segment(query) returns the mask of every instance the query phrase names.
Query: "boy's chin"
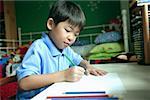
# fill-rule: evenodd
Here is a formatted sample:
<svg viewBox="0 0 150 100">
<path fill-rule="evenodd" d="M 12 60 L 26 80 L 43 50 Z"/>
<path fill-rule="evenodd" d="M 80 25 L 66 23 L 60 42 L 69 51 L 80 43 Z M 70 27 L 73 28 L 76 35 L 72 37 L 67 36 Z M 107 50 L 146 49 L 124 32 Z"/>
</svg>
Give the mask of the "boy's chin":
<svg viewBox="0 0 150 100">
<path fill-rule="evenodd" d="M 62 48 L 63 49 L 64 49 L 68 47 L 69 45 Z"/>
<path fill-rule="evenodd" d="M 60 49 L 64 49 L 68 47 L 69 46 L 65 46 L 63 47 L 58 48 Z"/>
<path fill-rule="evenodd" d="M 65 45 L 61 48 L 63 49 L 70 46 L 71 45 Z"/>
<path fill-rule="evenodd" d="M 64 49 L 70 46 L 71 45 L 63 45 L 57 48 L 61 49 Z"/>
</svg>

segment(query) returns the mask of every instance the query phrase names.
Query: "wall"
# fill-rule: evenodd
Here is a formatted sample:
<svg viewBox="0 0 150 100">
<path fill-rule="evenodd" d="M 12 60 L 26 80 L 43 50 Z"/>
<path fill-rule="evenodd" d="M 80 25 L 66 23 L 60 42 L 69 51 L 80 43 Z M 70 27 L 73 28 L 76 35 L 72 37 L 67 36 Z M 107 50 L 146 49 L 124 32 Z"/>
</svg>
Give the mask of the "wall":
<svg viewBox="0 0 150 100">
<path fill-rule="evenodd" d="M 45 25 L 46 20 L 48 15 L 49 6 L 51 5 L 53 1 L 15 1 L 16 12 L 17 26 L 22 28 L 22 32 L 31 32 L 40 31 L 44 31 L 46 30 Z M 77 2 L 82 8 L 85 13 L 87 20 L 87 26 L 94 25 L 102 24 L 106 24 L 108 23 L 110 19 L 114 18 L 119 15 L 121 15 L 120 12 L 120 2 L 115 0 L 116 1 L 106 1 L 102 0 L 94 1 L 81 1 L 77 0 L 73 2 Z"/>
</svg>

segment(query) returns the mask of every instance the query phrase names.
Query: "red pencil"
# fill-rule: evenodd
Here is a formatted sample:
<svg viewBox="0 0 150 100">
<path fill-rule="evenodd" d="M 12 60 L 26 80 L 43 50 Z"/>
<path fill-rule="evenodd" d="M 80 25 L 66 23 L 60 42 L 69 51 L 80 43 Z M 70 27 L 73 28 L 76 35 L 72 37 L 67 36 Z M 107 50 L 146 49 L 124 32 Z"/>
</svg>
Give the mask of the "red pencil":
<svg viewBox="0 0 150 100">
<path fill-rule="evenodd" d="M 78 96 L 74 95 L 68 96 L 70 95 L 66 96 L 47 96 L 47 99 L 54 98 L 93 98 L 96 97 L 94 98 L 100 97 L 98 98 L 103 97 L 101 98 L 106 97 L 112 97 L 112 95 L 108 94 L 101 94 L 99 95 L 86 95 Z"/>
</svg>

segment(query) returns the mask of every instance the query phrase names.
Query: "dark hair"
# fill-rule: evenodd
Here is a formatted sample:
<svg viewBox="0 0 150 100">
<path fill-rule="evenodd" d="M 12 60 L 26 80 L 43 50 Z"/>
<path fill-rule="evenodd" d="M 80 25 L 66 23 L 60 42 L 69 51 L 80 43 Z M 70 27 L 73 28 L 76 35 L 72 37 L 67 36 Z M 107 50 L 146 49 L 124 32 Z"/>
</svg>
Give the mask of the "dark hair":
<svg viewBox="0 0 150 100">
<path fill-rule="evenodd" d="M 80 29 L 81 30 L 82 30 L 85 24 L 85 16 L 82 10 L 79 5 L 76 4 L 70 1 L 58 0 L 52 7 L 49 13 L 49 17 L 47 18 L 53 18 L 54 22 L 56 25 L 60 22 L 66 21 L 66 20 L 72 25 L 76 27 L 77 25 Z"/>
</svg>

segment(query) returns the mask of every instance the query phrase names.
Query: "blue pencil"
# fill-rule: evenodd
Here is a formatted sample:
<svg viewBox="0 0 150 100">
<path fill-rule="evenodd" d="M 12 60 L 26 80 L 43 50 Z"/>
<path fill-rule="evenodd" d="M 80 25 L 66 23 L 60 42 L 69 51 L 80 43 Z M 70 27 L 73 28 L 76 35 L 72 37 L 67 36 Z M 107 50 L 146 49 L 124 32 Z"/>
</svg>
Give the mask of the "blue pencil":
<svg viewBox="0 0 150 100">
<path fill-rule="evenodd" d="M 106 92 L 104 91 L 89 91 L 91 92 L 87 91 L 89 92 L 66 92 L 63 94 L 92 94 L 101 93 L 99 94 L 104 93 Z"/>
</svg>

